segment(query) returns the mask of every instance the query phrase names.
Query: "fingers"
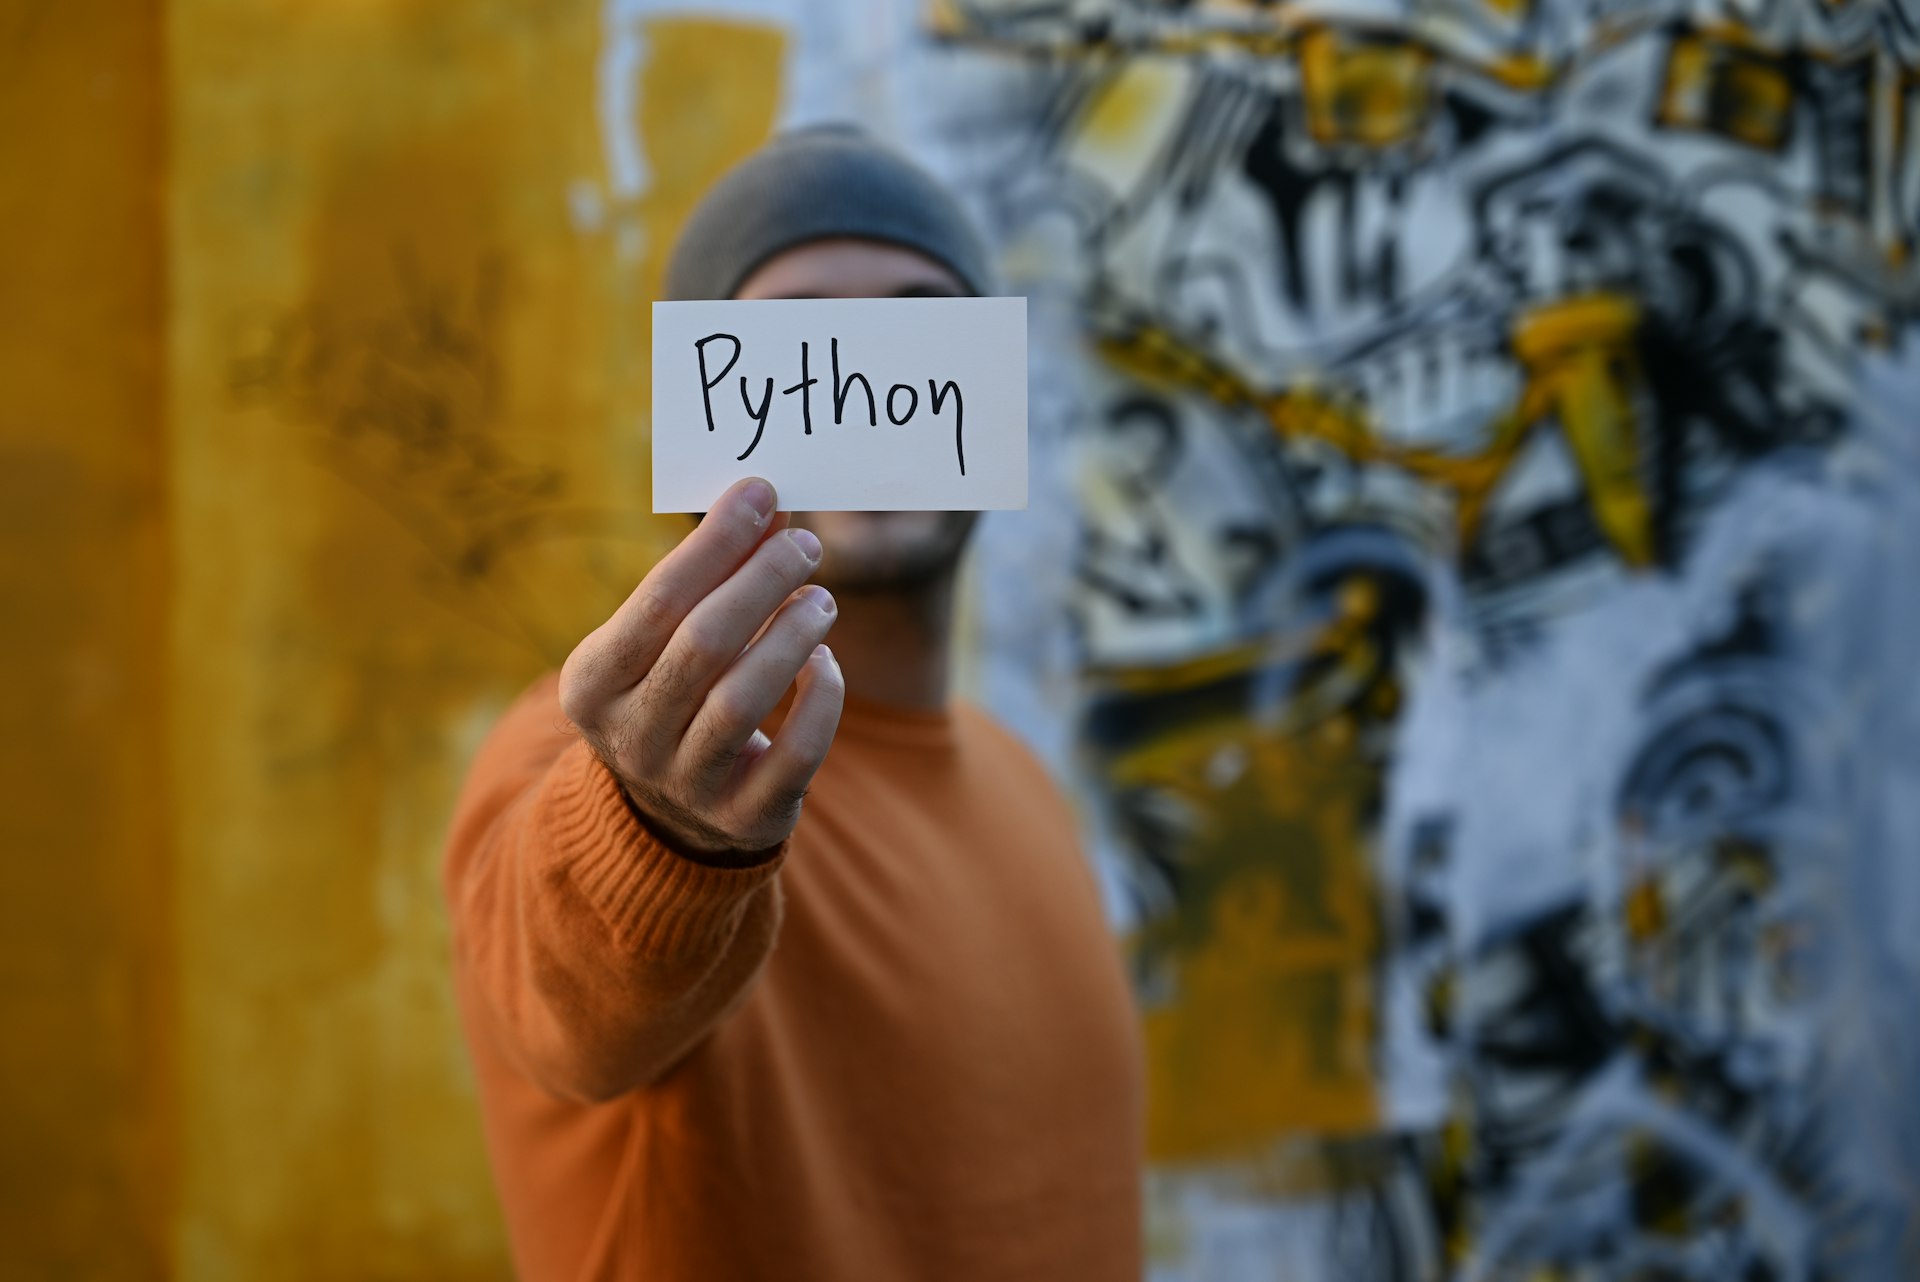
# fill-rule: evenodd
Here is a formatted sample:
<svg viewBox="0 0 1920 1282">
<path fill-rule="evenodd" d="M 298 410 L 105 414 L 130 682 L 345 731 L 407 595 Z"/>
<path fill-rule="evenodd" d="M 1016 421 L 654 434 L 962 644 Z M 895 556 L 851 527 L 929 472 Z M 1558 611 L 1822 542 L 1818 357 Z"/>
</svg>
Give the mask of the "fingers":
<svg viewBox="0 0 1920 1282">
<path fill-rule="evenodd" d="M 613 616 L 576 648 L 561 671 L 561 708 L 619 780 L 635 810 L 669 840 L 695 851 L 760 851 L 781 841 L 793 828 L 807 785 L 824 759 L 839 721 L 845 686 L 838 665 L 821 641 L 833 623 L 837 608 L 824 588 L 800 588 L 821 562 L 821 544 L 811 532 L 789 529 L 770 484 L 751 478 L 729 489 L 695 530 L 654 568 Z M 798 690 L 780 734 L 770 739 L 757 728 L 791 686 Z"/>
<path fill-rule="evenodd" d="M 811 531 L 788 530 L 766 539 L 743 566 L 695 607 L 668 642 L 639 692 L 652 718 L 675 731 L 685 730 L 698 714 L 716 678 L 733 666 L 776 610 L 792 613 L 791 596 L 820 563 L 821 545 Z M 816 632 L 809 622 L 809 635 L 792 658 L 791 666 L 780 679 L 775 702 L 832 620 L 829 614 Z M 821 590 L 825 606 L 831 609 L 831 597 Z M 747 653 L 754 654 L 765 642 L 764 638 Z M 816 615 L 822 603 L 816 601 L 812 609 Z"/>
<path fill-rule="evenodd" d="M 731 769 L 761 722 L 770 714 L 810 660 L 836 619 L 837 606 L 826 589 L 810 585 L 793 594 L 769 623 L 764 632 L 712 685 L 686 732 L 684 746 L 686 766 L 699 777 L 713 779 Z"/>
<path fill-rule="evenodd" d="M 746 478 L 728 489 L 692 532 L 656 565 L 611 618 L 587 637 L 568 659 L 562 675 L 563 705 L 596 706 L 640 681 L 661 655 L 675 631 L 701 601 L 740 567 L 774 528 L 785 524 L 775 517 L 777 497 L 771 484 L 760 478 Z"/>
<path fill-rule="evenodd" d="M 845 691 L 844 677 L 830 649 L 823 644 L 814 649 L 801 667 L 795 700 L 769 747 L 756 758 L 742 795 L 742 807 L 757 817 L 770 830 L 790 831 L 810 782 L 826 758 L 841 716 Z"/>
</svg>

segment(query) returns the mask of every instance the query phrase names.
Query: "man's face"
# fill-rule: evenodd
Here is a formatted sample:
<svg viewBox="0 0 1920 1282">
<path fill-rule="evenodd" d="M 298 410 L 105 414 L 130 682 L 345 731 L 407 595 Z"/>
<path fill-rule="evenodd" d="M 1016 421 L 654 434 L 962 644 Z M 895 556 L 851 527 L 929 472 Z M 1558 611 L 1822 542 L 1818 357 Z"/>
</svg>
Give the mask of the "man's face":
<svg viewBox="0 0 1920 1282">
<path fill-rule="evenodd" d="M 815 531 L 824 547 L 824 560 L 814 579 L 835 592 L 911 591 L 941 579 L 954 569 L 977 516 L 968 512 L 805 512 L 792 515 L 792 524 Z M 734 294 L 737 299 L 937 297 L 966 296 L 967 288 L 947 267 L 911 249 L 858 238 L 832 238 L 809 242 L 778 254 L 757 268 Z"/>
</svg>

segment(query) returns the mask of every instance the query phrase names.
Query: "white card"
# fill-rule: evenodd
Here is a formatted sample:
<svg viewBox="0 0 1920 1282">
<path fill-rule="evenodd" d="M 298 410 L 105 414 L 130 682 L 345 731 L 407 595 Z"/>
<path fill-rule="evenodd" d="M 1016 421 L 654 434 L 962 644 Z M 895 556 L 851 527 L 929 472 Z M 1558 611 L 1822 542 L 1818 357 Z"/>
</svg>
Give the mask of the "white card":
<svg viewBox="0 0 1920 1282">
<path fill-rule="evenodd" d="M 653 306 L 653 511 L 702 512 L 735 481 L 754 474 L 774 482 L 783 511 L 984 510 L 1025 508 L 1028 486 L 1026 311 L 1024 298 L 904 298 L 659 302 Z"/>
</svg>

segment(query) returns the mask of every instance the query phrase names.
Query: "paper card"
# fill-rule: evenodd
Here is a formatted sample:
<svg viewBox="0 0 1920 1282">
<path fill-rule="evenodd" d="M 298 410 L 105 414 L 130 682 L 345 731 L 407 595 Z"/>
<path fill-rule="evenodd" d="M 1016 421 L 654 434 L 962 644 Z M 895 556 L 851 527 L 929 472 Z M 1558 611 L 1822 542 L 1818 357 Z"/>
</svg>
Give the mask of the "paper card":
<svg viewBox="0 0 1920 1282">
<path fill-rule="evenodd" d="M 783 510 L 976 510 L 1025 508 L 1028 484 L 1026 314 L 1024 298 L 909 298 L 659 302 L 653 310 L 653 511 L 702 512 L 734 481 L 753 474 L 773 481 Z"/>
</svg>

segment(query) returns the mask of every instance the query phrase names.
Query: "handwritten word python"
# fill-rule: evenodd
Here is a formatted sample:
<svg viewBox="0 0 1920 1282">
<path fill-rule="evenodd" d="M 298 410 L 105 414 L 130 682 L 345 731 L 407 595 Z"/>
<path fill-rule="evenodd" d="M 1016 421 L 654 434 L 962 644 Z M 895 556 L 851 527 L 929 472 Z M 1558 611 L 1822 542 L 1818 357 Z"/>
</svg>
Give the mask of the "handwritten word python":
<svg viewBox="0 0 1920 1282">
<path fill-rule="evenodd" d="M 877 397 L 869 377 L 855 369 L 842 376 L 839 337 L 829 338 L 829 382 L 833 425 L 842 426 L 849 401 L 853 401 L 856 389 L 864 397 L 869 426 L 877 428 L 883 403 L 888 421 L 895 426 L 908 426 L 922 407 L 918 387 L 897 381 L 889 386 L 883 399 Z M 708 432 L 717 431 L 712 394 L 739 362 L 744 349 L 740 337 L 717 331 L 694 342 Z M 955 457 L 961 476 L 966 474 L 964 439 L 964 398 L 956 380 L 943 380 L 926 379 L 929 417 L 940 418 L 951 400 Z M 738 376 L 739 397 L 744 411 L 754 425 L 752 440 L 735 459 L 745 461 L 760 443 L 772 411 L 775 379 L 767 376 L 756 404 L 747 375 Z M 799 342 L 799 379 L 779 392 L 783 396 L 798 396 L 802 434 L 812 436 L 814 431 L 814 387 L 823 380 L 810 372 L 810 343 Z M 715 373 L 709 373 L 708 345 L 722 342 L 732 344 L 724 365 Z"/>
</svg>

